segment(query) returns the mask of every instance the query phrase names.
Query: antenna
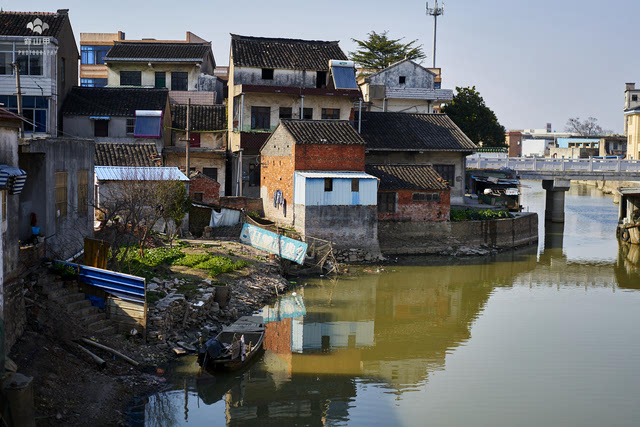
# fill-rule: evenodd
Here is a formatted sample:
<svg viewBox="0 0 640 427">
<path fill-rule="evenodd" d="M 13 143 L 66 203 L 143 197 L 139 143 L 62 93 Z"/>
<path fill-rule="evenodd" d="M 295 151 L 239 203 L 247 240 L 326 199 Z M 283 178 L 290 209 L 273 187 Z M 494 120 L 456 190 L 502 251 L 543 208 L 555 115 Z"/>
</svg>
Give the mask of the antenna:
<svg viewBox="0 0 640 427">
<path fill-rule="evenodd" d="M 442 7 L 438 7 L 438 2 L 439 1 L 435 0 L 435 5 L 433 8 L 429 8 L 429 2 L 426 3 L 426 14 L 434 17 L 434 25 L 433 48 L 433 68 L 436 68 L 436 45 L 437 23 L 437 17 L 444 14 L 444 2 L 442 3 Z"/>
</svg>

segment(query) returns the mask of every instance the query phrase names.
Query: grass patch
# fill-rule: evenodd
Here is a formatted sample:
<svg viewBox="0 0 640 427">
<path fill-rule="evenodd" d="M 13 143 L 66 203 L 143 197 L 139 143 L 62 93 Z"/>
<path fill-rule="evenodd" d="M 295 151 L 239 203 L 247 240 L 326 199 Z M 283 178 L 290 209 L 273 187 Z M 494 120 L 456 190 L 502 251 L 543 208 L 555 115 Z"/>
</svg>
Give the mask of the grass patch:
<svg viewBox="0 0 640 427">
<path fill-rule="evenodd" d="M 204 254 L 191 254 L 185 256 L 176 262 L 175 264 L 208 271 L 211 277 L 216 277 L 217 275 L 241 269 L 249 264 L 245 261 L 234 261 L 230 258 L 219 256 L 214 256 L 209 253 Z"/>
<path fill-rule="evenodd" d="M 450 220 L 454 222 L 460 221 L 481 220 L 489 220 L 496 219 L 513 218 L 514 216 L 506 210 L 495 211 L 493 210 L 477 210 L 467 209 L 463 210 L 457 209 L 450 209 Z"/>
<path fill-rule="evenodd" d="M 124 261 L 122 272 L 135 275 L 141 275 L 148 278 L 154 275 L 153 269 L 163 264 L 172 264 L 185 256 L 184 252 L 177 248 L 154 248 L 145 250 L 142 257 L 137 247 L 131 247 L 128 252 Z M 119 256 L 121 260 L 124 255 L 125 248 L 121 248 Z"/>
</svg>

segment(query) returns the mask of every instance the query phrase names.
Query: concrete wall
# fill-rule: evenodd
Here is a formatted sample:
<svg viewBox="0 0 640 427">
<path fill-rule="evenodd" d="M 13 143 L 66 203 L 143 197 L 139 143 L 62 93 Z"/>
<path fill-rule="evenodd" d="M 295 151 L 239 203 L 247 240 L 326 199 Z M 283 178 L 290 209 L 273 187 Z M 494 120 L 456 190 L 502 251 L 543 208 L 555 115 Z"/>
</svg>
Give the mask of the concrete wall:
<svg viewBox="0 0 640 427">
<path fill-rule="evenodd" d="M 382 221 L 378 222 L 378 232 L 380 243 L 380 248 L 383 254 L 395 255 L 424 254 L 451 254 L 461 248 L 479 249 L 483 247 L 491 247 L 503 249 L 534 244 L 538 239 L 538 216 L 534 213 L 527 213 L 514 218 L 482 221 L 442 222 L 418 222 Z"/>
<path fill-rule="evenodd" d="M 416 99 L 387 99 L 386 104 L 386 111 L 389 112 L 417 113 L 421 114 L 434 112 L 434 106 L 439 106 L 443 101 L 432 101 Z M 385 108 L 384 101 L 379 99 L 373 99 L 367 107 L 367 111 L 378 112 L 384 111 Z M 363 111 L 365 111 L 365 107 L 363 105 Z M 357 110 L 355 114 L 357 115 Z"/>
<path fill-rule="evenodd" d="M 147 62 L 141 63 L 114 63 L 112 62 L 108 64 L 108 86 L 120 86 L 120 71 L 141 71 L 141 86 L 151 88 L 155 87 L 155 72 L 166 72 L 166 88 L 171 89 L 171 72 L 188 72 L 188 91 L 197 91 L 198 80 L 200 73 L 200 68 L 191 63 L 185 64 L 174 64 L 152 63 L 151 68 Z"/>
<path fill-rule="evenodd" d="M 455 165 L 455 183 L 450 183 L 451 189 L 451 204 L 460 204 L 464 203 L 465 185 L 464 177 L 466 165 L 466 153 L 456 152 L 432 151 L 426 151 L 422 153 L 417 152 L 401 151 L 390 152 L 376 151 L 368 151 L 365 158 L 366 164 L 404 164 L 451 165 Z"/>
<path fill-rule="evenodd" d="M 434 74 L 420 66 L 410 61 L 406 61 L 383 71 L 373 76 L 368 79 L 371 85 L 382 85 L 393 88 L 417 88 L 434 89 Z M 399 84 L 399 76 L 405 76 L 405 84 Z"/>
<path fill-rule="evenodd" d="M 575 147 L 565 148 L 549 147 L 549 157 L 554 158 L 564 158 L 571 159 L 588 158 L 592 156 L 598 156 L 599 152 L 597 148 L 581 148 Z"/>
<path fill-rule="evenodd" d="M 93 141 L 67 138 L 32 139 L 20 147 L 19 165 L 34 179 L 28 179 L 20 198 L 19 228 L 21 237 L 30 236 L 30 212 L 36 212 L 40 233 L 47 238 L 47 256 L 62 259 L 72 256 L 83 248 L 84 238 L 93 236 L 93 192 L 95 144 Z M 67 171 L 67 216 L 58 216 L 55 209 L 55 172 Z M 86 214 L 78 211 L 78 174 L 80 170 L 88 170 L 88 206 Z"/>
<path fill-rule="evenodd" d="M 233 67 L 233 85 L 243 85 L 284 86 L 296 87 L 315 88 L 316 86 L 317 71 L 275 69 L 273 79 L 269 80 L 262 79 L 262 69 L 249 67 Z M 328 78 L 328 72 L 326 72 Z"/>
<path fill-rule="evenodd" d="M 627 149 L 627 159 L 640 159 L 640 114 L 630 114 L 626 116 L 628 120 Z"/>
</svg>

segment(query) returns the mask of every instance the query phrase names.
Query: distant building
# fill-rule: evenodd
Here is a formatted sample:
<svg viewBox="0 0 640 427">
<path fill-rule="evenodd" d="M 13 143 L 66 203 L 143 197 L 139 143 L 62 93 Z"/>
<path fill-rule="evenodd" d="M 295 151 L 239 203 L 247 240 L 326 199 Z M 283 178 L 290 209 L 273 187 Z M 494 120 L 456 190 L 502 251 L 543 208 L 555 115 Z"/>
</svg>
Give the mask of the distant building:
<svg viewBox="0 0 640 427">
<path fill-rule="evenodd" d="M 636 107 L 625 112 L 625 125 L 627 133 L 627 159 L 632 159 L 636 160 L 640 159 L 640 107 Z"/>
<path fill-rule="evenodd" d="M 627 138 L 621 135 L 612 135 L 600 138 L 599 149 L 599 156 L 626 156 L 627 152 Z"/>
<path fill-rule="evenodd" d="M 0 64 L 0 103 L 13 112 L 18 113 L 16 80 L 12 64 L 17 62 L 20 72 L 20 82 L 22 98 L 22 114 L 26 120 L 23 125 L 25 134 L 57 135 L 62 131 L 60 111 L 65 97 L 78 80 L 78 61 L 79 55 L 69 18 L 68 9 L 59 9 L 56 13 L 36 12 L 0 12 L 0 53 L 3 59 Z"/>
<path fill-rule="evenodd" d="M 625 83 L 625 97 L 624 110 L 625 114 L 624 131 L 624 136 L 628 136 L 629 116 L 627 112 L 631 113 L 634 111 L 640 111 L 640 89 L 635 89 L 635 83 Z"/>
<path fill-rule="evenodd" d="M 523 135 L 521 131 L 508 131 L 505 135 L 505 142 L 508 147 L 508 157 L 520 157 L 522 154 L 522 141 Z"/>
<path fill-rule="evenodd" d="M 443 105 L 452 101 L 453 97 L 453 91 L 449 89 L 440 89 L 440 83 L 439 68 L 437 73 L 409 59 L 403 59 L 380 71 L 358 79 L 365 105 L 363 107 L 366 111 L 391 112 L 426 113 L 439 112 Z"/>
</svg>

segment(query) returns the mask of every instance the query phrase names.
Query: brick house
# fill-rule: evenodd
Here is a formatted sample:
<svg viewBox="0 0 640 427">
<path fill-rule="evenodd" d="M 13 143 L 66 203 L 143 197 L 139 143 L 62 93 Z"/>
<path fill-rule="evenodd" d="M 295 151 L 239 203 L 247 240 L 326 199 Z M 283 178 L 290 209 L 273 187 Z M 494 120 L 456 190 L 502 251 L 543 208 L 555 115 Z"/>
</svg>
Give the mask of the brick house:
<svg viewBox="0 0 640 427">
<path fill-rule="evenodd" d="M 221 185 L 214 179 L 199 171 L 191 172 L 189 187 L 189 195 L 193 202 L 211 205 L 218 205 L 220 202 L 220 191 Z"/>
<path fill-rule="evenodd" d="M 450 205 L 450 190 L 446 182 L 429 165 L 366 165 L 366 173 L 378 178 L 380 183 L 378 190 L 378 220 L 419 221 L 449 221 Z"/>
<path fill-rule="evenodd" d="M 451 204 L 464 204 L 465 182 L 466 156 L 476 151 L 477 147 L 447 115 L 434 113 L 422 114 L 391 112 L 362 112 L 361 136 L 367 143 L 366 164 L 430 165 L 451 187 Z"/>
<path fill-rule="evenodd" d="M 319 41 L 292 39 L 252 37 L 232 34 L 231 39 L 228 97 L 229 112 L 228 116 L 229 148 L 231 155 L 233 181 L 229 189 L 234 196 L 259 197 L 261 184 L 259 150 L 281 119 L 293 119 L 316 120 L 320 119 L 353 120 L 353 103 L 362 96 L 355 79 L 355 69 L 339 46 L 337 41 Z"/>
<path fill-rule="evenodd" d="M 294 226 L 302 234 L 333 241 L 335 247 L 363 248 L 378 251 L 376 202 L 377 179 L 365 173 L 365 142 L 348 121 L 282 120 L 261 149 L 262 169 L 261 194 L 265 215 L 276 222 Z"/>
</svg>

